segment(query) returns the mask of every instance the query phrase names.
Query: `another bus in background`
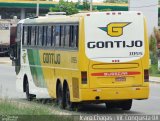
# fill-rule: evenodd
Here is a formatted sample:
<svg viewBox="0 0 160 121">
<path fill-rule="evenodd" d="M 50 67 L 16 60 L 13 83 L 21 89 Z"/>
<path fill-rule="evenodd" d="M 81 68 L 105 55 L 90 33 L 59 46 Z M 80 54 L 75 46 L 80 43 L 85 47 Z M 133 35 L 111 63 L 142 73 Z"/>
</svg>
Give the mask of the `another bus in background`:
<svg viewBox="0 0 160 121">
<path fill-rule="evenodd" d="M 0 56 L 8 56 L 9 55 L 9 51 L 10 39 L 10 22 L 7 20 L 0 19 Z"/>
</svg>

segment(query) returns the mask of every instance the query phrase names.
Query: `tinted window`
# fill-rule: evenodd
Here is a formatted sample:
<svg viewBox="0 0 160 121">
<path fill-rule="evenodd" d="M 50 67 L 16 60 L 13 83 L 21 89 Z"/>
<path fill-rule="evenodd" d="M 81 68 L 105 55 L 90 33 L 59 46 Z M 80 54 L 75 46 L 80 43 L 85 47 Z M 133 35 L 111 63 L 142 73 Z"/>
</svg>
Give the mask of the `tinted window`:
<svg viewBox="0 0 160 121">
<path fill-rule="evenodd" d="M 53 38 L 52 33 L 52 26 L 48 26 L 47 31 L 47 46 L 51 46 L 52 40 L 52 36 Z"/>
<path fill-rule="evenodd" d="M 74 27 L 74 33 L 75 31 L 74 35 L 75 47 L 78 48 L 78 40 L 79 34 L 78 36 L 79 32 L 78 29 L 79 31 L 78 25 L 77 25 L 75 26 Z"/>
<path fill-rule="evenodd" d="M 20 41 L 21 39 L 21 24 L 18 24 L 17 29 L 17 41 Z"/>
<path fill-rule="evenodd" d="M 63 47 L 64 46 L 65 34 L 65 26 L 61 26 L 61 33 L 60 31 L 61 35 L 60 42 L 60 46 Z"/>
<path fill-rule="evenodd" d="M 38 38 L 39 40 L 38 45 L 41 46 L 43 45 L 43 26 L 39 26 L 39 34 Z"/>
<path fill-rule="evenodd" d="M 70 27 L 70 44 L 69 42 L 70 46 L 69 44 L 70 47 L 74 47 L 74 26 L 72 24 Z"/>
<path fill-rule="evenodd" d="M 27 31 L 27 45 L 31 45 L 31 28 L 33 27 L 29 26 L 27 28 L 28 33 Z"/>
<path fill-rule="evenodd" d="M 24 45 L 27 45 L 27 41 L 28 29 L 25 25 L 23 28 L 23 37 Z"/>
<path fill-rule="evenodd" d="M 71 31 L 70 36 L 70 47 L 77 48 L 78 46 L 78 25 L 73 25 L 71 26 L 70 27 L 70 33 Z"/>
<path fill-rule="evenodd" d="M 60 26 L 56 26 L 55 29 L 55 46 L 59 47 L 61 43 L 60 42 Z"/>
<path fill-rule="evenodd" d="M 46 46 L 47 44 L 47 36 L 48 38 L 47 33 L 48 26 L 44 26 L 43 29 L 44 30 L 43 33 L 43 44 L 42 45 Z"/>
<path fill-rule="evenodd" d="M 74 48 L 74 49 L 78 47 L 78 28 L 79 30 L 78 25 L 58 25 L 54 24 L 53 26 L 47 25 L 49 26 L 44 26 L 40 25 L 36 26 L 24 26 L 23 29 L 23 42 L 22 40 L 23 45 L 32 45 L 32 46 L 36 45 L 41 46 L 45 46 L 49 47 L 52 46 L 70 48 L 70 49 Z M 17 30 L 17 37 L 19 36 L 20 39 L 20 30 Z"/>
<path fill-rule="evenodd" d="M 36 29 L 36 38 L 35 45 L 39 45 L 39 26 L 37 26 Z"/>
<path fill-rule="evenodd" d="M 35 26 L 32 26 L 31 31 L 31 44 L 32 46 L 35 45 L 35 34 L 36 36 L 35 30 Z"/>
<path fill-rule="evenodd" d="M 54 25 L 52 28 L 52 37 L 53 35 L 52 40 L 52 46 L 54 46 L 56 41 L 56 27 Z"/>
<path fill-rule="evenodd" d="M 70 43 L 69 39 L 70 41 L 70 26 L 66 26 L 65 31 L 65 38 L 64 45 L 65 47 L 69 47 Z"/>
</svg>

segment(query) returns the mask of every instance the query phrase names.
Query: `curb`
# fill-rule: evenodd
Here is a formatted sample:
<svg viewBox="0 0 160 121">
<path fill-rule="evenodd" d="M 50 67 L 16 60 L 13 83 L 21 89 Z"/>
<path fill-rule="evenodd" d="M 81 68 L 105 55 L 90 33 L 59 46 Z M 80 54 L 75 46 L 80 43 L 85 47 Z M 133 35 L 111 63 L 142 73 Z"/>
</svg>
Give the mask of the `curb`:
<svg viewBox="0 0 160 121">
<path fill-rule="evenodd" d="M 156 83 L 160 83 L 160 77 L 149 77 L 149 82 Z"/>
<path fill-rule="evenodd" d="M 0 64 L 12 64 L 11 61 L 0 61 Z"/>
<path fill-rule="evenodd" d="M 151 80 L 148 82 L 153 83 L 160 83 L 160 81 L 151 81 Z"/>
</svg>

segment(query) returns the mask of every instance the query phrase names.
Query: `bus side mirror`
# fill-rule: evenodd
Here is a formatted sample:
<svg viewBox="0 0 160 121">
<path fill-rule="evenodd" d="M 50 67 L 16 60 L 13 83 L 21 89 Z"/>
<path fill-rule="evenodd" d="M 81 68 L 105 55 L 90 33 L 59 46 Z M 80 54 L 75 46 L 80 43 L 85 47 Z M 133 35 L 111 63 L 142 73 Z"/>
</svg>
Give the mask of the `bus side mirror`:
<svg viewBox="0 0 160 121">
<path fill-rule="evenodd" d="M 10 54 L 10 60 L 15 61 L 18 59 Z"/>
<path fill-rule="evenodd" d="M 17 44 L 18 43 L 15 44 L 10 46 L 10 52 L 9 50 L 10 60 L 15 61 L 17 60 L 16 56 L 17 52 L 16 50 L 17 48 L 16 49 Z"/>
</svg>

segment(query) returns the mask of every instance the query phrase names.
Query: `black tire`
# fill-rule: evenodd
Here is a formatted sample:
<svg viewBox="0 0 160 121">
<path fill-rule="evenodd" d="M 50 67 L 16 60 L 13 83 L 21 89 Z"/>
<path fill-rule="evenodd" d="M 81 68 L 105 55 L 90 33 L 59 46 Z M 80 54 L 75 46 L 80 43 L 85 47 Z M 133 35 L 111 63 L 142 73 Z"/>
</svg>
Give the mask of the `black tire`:
<svg viewBox="0 0 160 121">
<path fill-rule="evenodd" d="M 70 111 L 72 111 L 76 110 L 76 104 L 75 103 L 70 101 L 70 93 L 68 85 L 67 84 L 65 91 L 64 98 L 65 104 L 65 108 Z"/>
<path fill-rule="evenodd" d="M 64 109 L 64 105 L 63 94 L 62 85 L 60 84 L 58 84 L 57 89 L 57 97 L 56 102 L 58 106 L 62 109 Z"/>
<path fill-rule="evenodd" d="M 122 110 L 130 110 L 132 106 L 132 99 L 130 100 L 123 101 L 122 100 L 121 105 Z"/>
<path fill-rule="evenodd" d="M 106 102 L 105 105 L 106 105 L 106 109 L 109 110 L 115 108 L 117 106 L 116 103 L 112 102 Z"/>
<path fill-rule="evenodd" d="M 32 101 L 36 96 L 32 94 L 30 94 L 29 89 L 29 85 L 28 81 L 26 81 L 25 86 L 26 97 L 28 101 Z"/>
</svg>

